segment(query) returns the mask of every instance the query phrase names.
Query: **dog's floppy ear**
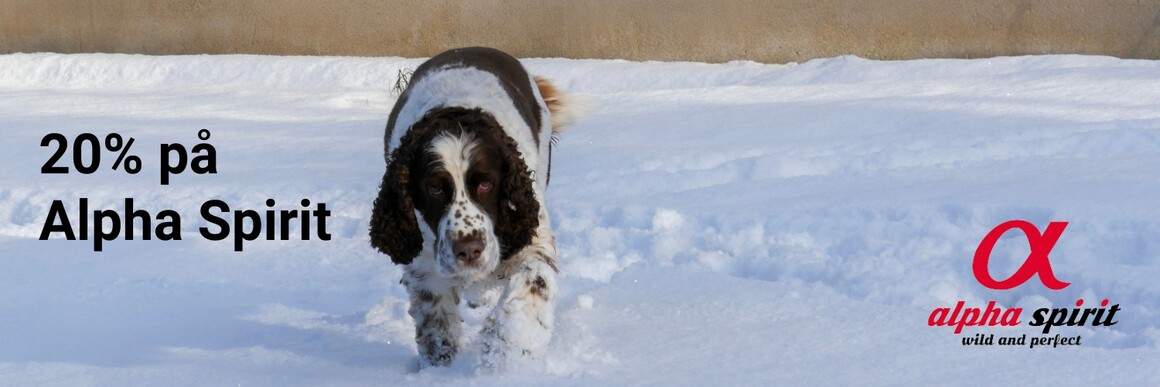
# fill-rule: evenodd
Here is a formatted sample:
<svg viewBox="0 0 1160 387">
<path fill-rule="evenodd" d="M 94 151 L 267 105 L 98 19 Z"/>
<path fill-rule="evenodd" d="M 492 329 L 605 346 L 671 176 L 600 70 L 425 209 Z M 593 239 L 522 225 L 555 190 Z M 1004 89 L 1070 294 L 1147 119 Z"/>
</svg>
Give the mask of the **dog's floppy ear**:
<svg viewBox="0 0 1160 387">
<path fill-rule="evenodd" d="M 414 152 L 423 151 L 415 142 L 420 133 L 426 131 L 413 127 L 402 139 L 398 147 L 389 158 L 387 169 L 380 184 L 378 195 L 374 202 L 370 225 L 370 243 L 381 252 L 389 255 L 395 264 L 409 264 L 421 253 L 423 238 L 415 215 L 413 199 L 410 194 L 410 166 L 415 156 Z"/>
<path fill-rule="evenodd" d="M 504 168 L 501 195 L 499 199 L 498 220 L 496 227 L 496 233 L 501 245 L 501 259 L 506 259 L 532 242 L 539 224 L 540 203 L 535 196 L 532 178 L 532 173 L 520 156 L 516 143 L 512 138 L 500 132 L 503 143 L 502 157 L 504 161 Z"/>
</svg>

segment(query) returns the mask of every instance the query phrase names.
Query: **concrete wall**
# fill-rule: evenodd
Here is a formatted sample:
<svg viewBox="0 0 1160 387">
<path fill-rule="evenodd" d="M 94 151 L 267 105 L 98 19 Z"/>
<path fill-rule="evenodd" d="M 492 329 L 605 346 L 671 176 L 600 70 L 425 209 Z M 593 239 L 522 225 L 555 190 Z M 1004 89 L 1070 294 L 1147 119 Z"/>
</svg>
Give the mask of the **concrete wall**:
<svg viewBox="0 0 1160 387">
<path fill-rule="evenodd" d="M 646 0 L 632 1 L 610 0 L 539 1 L 523 0 L 346 0 L 324 1 L 280 0 L 0 0 L 0 52 L 112 52 L 158 54 L 244 53 L 290 55 L 337 55 L 425 57 L 451 47 L 474 45 L 494 46 L 523 57 L 622 58 L 637 60 L 685 60 L 715 62 L 742 59 L 776 63 L 849 54 L 878 59 L 893 59 L 1065 53 L 1101 54 L 1129 58 L 1160 59 L 1160 0 L 779 0 L 757 1 Z"/>
</svg>

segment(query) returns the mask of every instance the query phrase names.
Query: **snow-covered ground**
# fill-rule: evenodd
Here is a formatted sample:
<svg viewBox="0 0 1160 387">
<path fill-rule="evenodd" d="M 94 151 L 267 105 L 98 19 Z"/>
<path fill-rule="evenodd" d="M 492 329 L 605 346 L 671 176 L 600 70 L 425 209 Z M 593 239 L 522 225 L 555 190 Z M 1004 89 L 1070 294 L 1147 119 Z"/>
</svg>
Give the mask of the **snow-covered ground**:
<svg viewBox="0 0 1160 387">
<path fill-rule="evenodd" d="M 0 60 L 0 385 L 393 385 L 397 384 L 704 385 L 1157 384 L 1160 375 L 1160 62 L 1086 56 L 1060 56 L 883 62 L 844 56 L 792 65 L 667 63 L 547 59 L 526 59 L 529 69 L 599 103 L 591 115 L 564 136 L 555 154 L 549 200 L 562 256 L 556 334 L 544 362 L 496 374 L 475 371 L 470 350 L 449 368 L 417 370 L 413 334 L 399 268 L 368 246 L 367 221 L 383 168 L 381 137 L 397 76 L 422 60 L 390 58 L 13 54 Z M 1071 222 L 1050 255 L 1055 274 L 1072 286 L 1050 291 L 1035 279 L 1008 291 L 986 289 L 973 276 L 970 262 L 980 241 L 995 225 L 1022 218 L 1043 229 L 1050 220 Z M 219 198 L 232 209 L 298 209 L 303 198 L 328 205 L 331 240 L 251 241 L 238 253 L 230 241 L 210 241 L 200 235 L 202 202 Z M 116 240 L 94 253 L 92 241 L 38 240 L 54 200 L 62 200 L 74 222 L 82 196 L 90 210 L 123 208 L 126 198 L 152 214 L 171 208 L 182 218 L 180 241 Z M 1080 346 L 1054 348 L 963 346 L 961 339 L 978 333 L 1041 336 L 1027 321 L 1036 307 L 1071 307 L 1082 297 L 1090 307 L 1105 298 L 1122 307 L 1112 327 L 1060 327 L 1051 332 L 1083 337 Z M 137 176 L 109 169 L 116 154 L 106 151 L 95 174 L 44 175 L 39 170 L 54 150 L 39 143 L 50 133 L 133 136 L 144 169 Z M 988 301 L 1026 309 L 1019 327 L 954 329 L 926 325 L 932 310 L 961 301 L 980 308 Z M 217 175 L 185 173 L 160 186 L 160 144 L 196 145 L 201 128 L 209 129 L 217 157 Z M 1030 252 L 1025 238 L 1014 231 L 999 242 L 990 264 L 995 278 L 1007 278 Z"/>
</svg>

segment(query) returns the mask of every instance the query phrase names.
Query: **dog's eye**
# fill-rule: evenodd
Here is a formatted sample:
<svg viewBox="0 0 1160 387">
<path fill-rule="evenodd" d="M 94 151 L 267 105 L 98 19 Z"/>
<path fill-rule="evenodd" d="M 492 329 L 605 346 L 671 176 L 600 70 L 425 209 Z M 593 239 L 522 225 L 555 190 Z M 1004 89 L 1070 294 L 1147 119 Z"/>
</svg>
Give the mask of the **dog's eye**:
<svg viewBox="0 0 1160 387">
<path fill-rule="evenodd" d="M 493 188 L 493 184 L 491 182 L 487 181 L 481 181 L 477 186 L 477 192 L 482 193 L 486 193 L 490 192 Z"/>
<path fill-rule="evenodd" d="M 443 193 L 443 188 L 439 185 L 429 185 L 427 189 L 428 190 L 428 194 L 434 197 L 438 197 L 442 195 Z"/>
</svg>

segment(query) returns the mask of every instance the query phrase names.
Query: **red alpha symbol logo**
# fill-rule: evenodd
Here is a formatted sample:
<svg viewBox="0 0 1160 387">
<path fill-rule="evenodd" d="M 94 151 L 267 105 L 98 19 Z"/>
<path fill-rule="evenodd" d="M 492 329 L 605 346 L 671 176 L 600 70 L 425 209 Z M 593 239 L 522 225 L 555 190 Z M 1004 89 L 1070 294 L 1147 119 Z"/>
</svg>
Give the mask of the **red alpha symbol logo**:
<svg viewBox="0 0 1160 387">
<path fill-rule="evenodd" d="M 995 290 L 1007 290 L 1020 285 L 1031 279 L 1032 276 L 1038 273 L 1041 282 L 1048 288 L 1054 290 L 1060 290 L 1070 285 L 1070 283 L 1060 281 L 1054 276 L 1048 256 L 1069 222 L 1050 222 L 1042 234 L 1033 224 L 1022 220 L 1012 220 L 1003 223 L 991 230 L 984 238 L 975 252 L 972 269 L 976 278 L 982 285 Z M 997 281 L 990 276 L 988 267 L 990 255 L 998 239 L 1006 232 L 1015 228 L 1019 229 L 1025 233 L 1031 250 L 1029 255 L 1021 267 L 1008 278 L 1002 281 Z"/>
</svg>

